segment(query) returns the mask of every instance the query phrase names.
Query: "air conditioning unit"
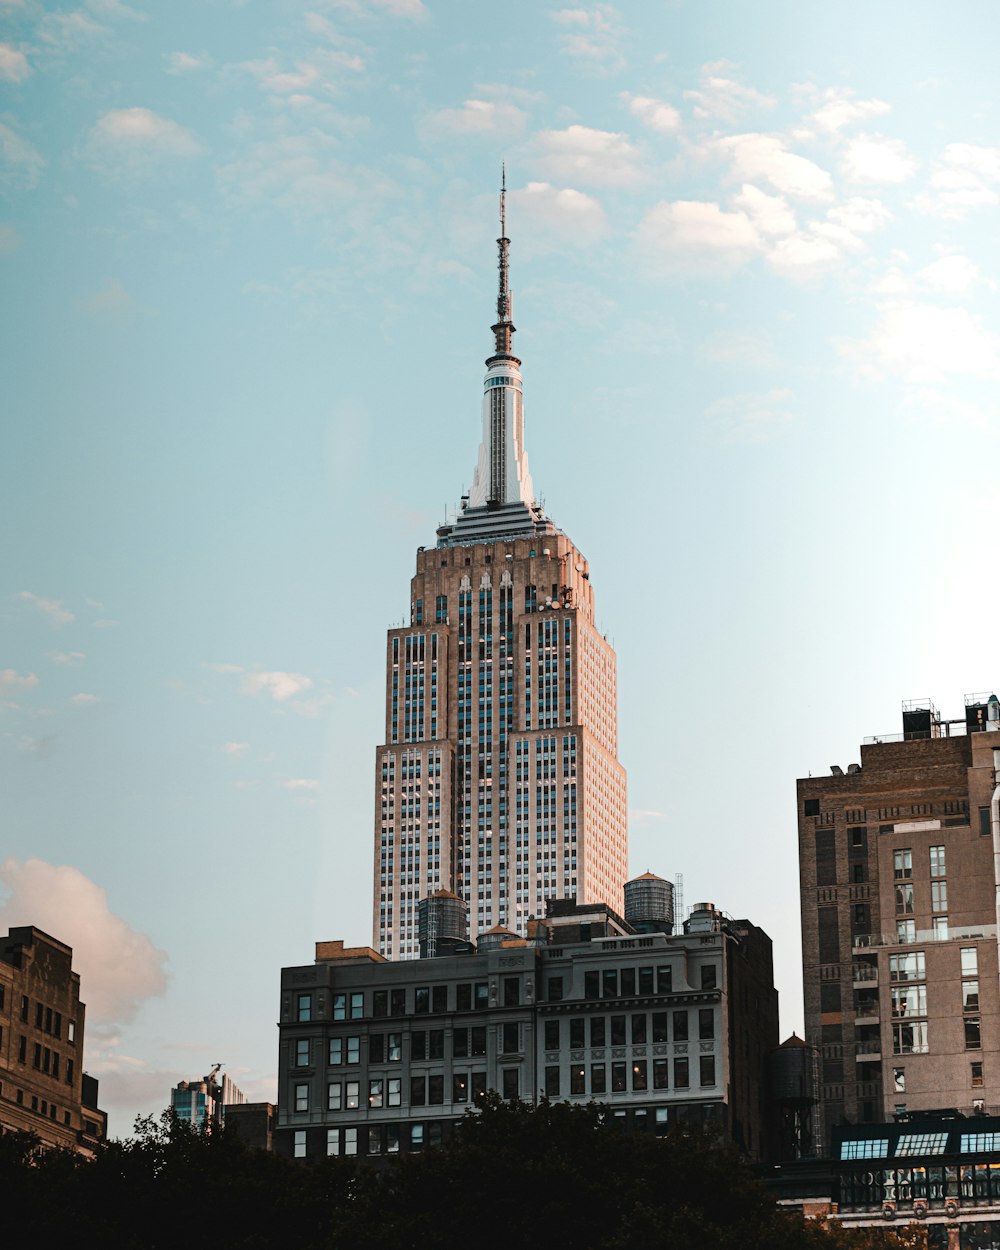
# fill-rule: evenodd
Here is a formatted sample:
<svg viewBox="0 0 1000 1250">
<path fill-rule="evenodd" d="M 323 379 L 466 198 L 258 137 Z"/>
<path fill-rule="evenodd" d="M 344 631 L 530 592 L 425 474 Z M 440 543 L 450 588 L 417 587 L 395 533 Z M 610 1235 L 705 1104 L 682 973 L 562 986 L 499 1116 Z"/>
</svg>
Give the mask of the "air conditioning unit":
<svg viewBox="0 0 1000 1250">
<path fill-rule="evenodd" d="M 957 1218 L 959 1213 L 959 1203 L 956 1199 L 952 1198 L 946 1201 L 945 1208 L 945 1213 L 947 1218 L 953 1220 Z"/>
<path fill-rule="evenodd" d="M 896 1215 L 896 1203 L 893 1201 L 885 1201 L 882 1205 L 882 1215 L 884 1219 L 889 1220 L 895 1219 Z"/>
<path fill-rule="evenodd" d="M 928 1205 L 926 1200 L 922 1199 L 914 1199 L 914 1216 L 918 1219 L 926 1219 L 928 1212 Z"/>
</svg>

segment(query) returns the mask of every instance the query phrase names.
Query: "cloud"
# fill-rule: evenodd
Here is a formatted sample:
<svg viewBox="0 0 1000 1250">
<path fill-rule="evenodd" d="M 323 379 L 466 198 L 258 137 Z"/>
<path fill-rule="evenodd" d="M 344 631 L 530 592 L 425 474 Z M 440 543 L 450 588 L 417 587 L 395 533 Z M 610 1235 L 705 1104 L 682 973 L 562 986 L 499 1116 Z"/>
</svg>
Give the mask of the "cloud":
<svg viewBox="0 0 1000 1250">
<path fill-rule="evenodd" d="M 565 33 L 561 34 L 558 41 L 562 52 L 593 71 L 602 74 L 610 74 L 623 68 L 625 61 L 620 49 L 620 42 L 624 33 L 620 15 L 614 7 L 608 4 L 597 4 L 590 8 L 576 7 L 559 9 L 551 12 L 550 17 Z"/>
<path fill-rule="evenodd" d="M 429 115 L 422 127 L 425 134 L 486 136 L 497 135 L 516 135 L 523 131 L 528 115 L 515 105 L 507 101 L 467 99 L 461 108 L 443 109 Z"/>
<path fill-rule="evenodd" d="M 336 7 L 346 10 L 359 17 L 369 17 L 384 12 L 392 16 L 416 20 L 421 20 L 429 16 L 429 12 L 422 0 L 332 0 Z"/>
<path fill-rule="evenodd" d="M 889 112 L 891 106 L 886 102 L 878 99 L 858 100 L 852 90 L 844 88 L 830 88 L 823 93 L 823 103 L 809 119 L 818 129 L 827 133 L 834 134 L 853 123 Z"/>
<path fill-rule="evenodd" d="M 0 184 L 17 189 L 32 189 L 36 186 L 45 163 L 38 151 L 26 140 L 22 139 L 12 128 L 0 121 Z"/>
<path fill-rule="evenodd" d="M 225 742 L 222 749 L 227 755 L 234 756 L 240 755 L 249 749 L 250 744 L 246 742 L 235 741 Z"/>
<path fill-rule="evenodd" d="M 201 152 L 201 144 L 192 133 L 177 123 L 144 107 L 133 107 L 108 111 L 101 116 L 91 131 L 85 146 L 85 154 L 92 165 L 107 174 L 147 174 L 164 161 L 189 158 Z"/>
<path fill-rule="evenodd" d="M 650 97 L 634 96 L 627 92 L 622 92 L 620 98 L 627 106 L 632 114 L 647 128 L 661 134 L 673 134 L 681 128 L 681 117 L 679 111 L 670 104 Z"/>
<path fill-rule="evenodd" d="M 11 82 L 20 82 L 25 80 L 32 71 L 23 52 L 15 49 L 8 43 L 0 42 L 0 80 Z"/>
<path fill-rule="evenodd" d="M 313 685 L 312 679 L 304 675 L 280 671 L 247 673 L 243 678 L 241 685 L 242 690 L 249 694 L 268 693 L 275 701 L 282 702 L 305 690 L 310 689 Z"/>
<path fill-rule="evenodd" d="M 907 181 L 916 172 L 917 162 L 901 140 L 886 138 L 879 135 L 862 135 L 847 142 L 841 163 L 841 170 L 847 180 L 854 183 L 889 184 L 895 185 Z"/>
<path fill-rule="evenodd" d="M 209 663 L 204 666 L 215 672 L 225 674 L 235 674 L 244 672 L 243 666 L 230 663 Z"/>
<path fill-rule="evenodd" d="M 73 52 L 84 44 L 109 33 L 108 28 L 96 22 L 81 9 L 62 12 L 51 12 L 46 14 L 39 28 L 39 35 L 45 43 L 61 52 Z"/>
<path fill-rule="evenodd" d="M 782 434 L 796 419 L 789 402 L 794 398 L 790 389 L 780 388 L 762 392 L 741 394 L 716 401 L 706 411 L 706 416 L 725 442 L 760 443 L 770 441 Z"/>
<path fill-rule="evenodd" d="M 98 696 L 91 693 L 81 692 L 70 697 L 69 702 L 79 706 L 85 706 L 94 704 L 101 701 Z"/>
<path fill-rule="evenodd" d="M 956 253 L 943 256 L 920 270 L 918 276 L 933 290 L 941 294 L 959 296 L 967 294 L 980 278 L 980 269 L 964 255 Z"/>
<path fill-rule="evenodd" d="M 138 931 L 110 910 L 106 892 L 72 865 L 55 866 L 34 857 L 22 863 L 11 857 L 0 864 L 0 882 L 9 894 L 0 907 L 0 926 L 35 925 L 74 948 L 73 967 L 81 975 L 81 996 L 87 1005 L 87 1024 L 129 1023 L 147 999 L 164 993 L 166 953 L 157 949 L 146 935 Z"/>
<path fill-rule="evenodd" d="M 200 71 L 210 67 L 212 63 L 211 59 L 203 53 L 197 55 L 181 51 L 176 51 L 166 55 L 165 59 L 167 63 L 167 72 L 173 75 L 185 74 Z"/>
<path fill-rule="evenodd" d="M 930 189 L 915 196 L 914 204 L 918 211 L 946 219 L 962 219 L 975 209 L 996 206 L 1000 201 L 1000 195 L 990 186 L 1000 181 L 1000 148 L 990 148 L 964 143 L 946 145 L 939 160 L 935 163 L 930 180 Z"/>
<path fill-rule="evenodd" d="M 763 249 L 760 234 L 748 215 L 743 211 L 727 212 L 714 202 L 698 201 L 663 201 L 647 212 L 634 233 L 634 238 L 644 255 L 667 271 L 724 274 L 739 268 Z"/>
<path fill-rule="evenodd" d="M 735 123 L 741 115 L 754 110 L 772 108 L 776 100 L 728 76 L 736 67 L 729 61 L 718 61 L 705 64 L 701 70 L 700 89 L 685 91 L 684 98 L 691 101 L 695 115 L 703 119 L 717 119 Z"/>
<path fill-rule="evenodd" d="M 529 182 L 523 189 L 508 193 L 518 216 L 532 222 L 538 229 L 532 231 L 532 237 L 537 243 L 540 229 L 550 246 L 557 245 L 586 246 L 604 235 L 607 225 L 603 208 L 598 201 L 585 193 L 571 188 L 557 188 L 546 182 Z"/>
<path fill-rule="evenodd" d="M 779 240 L 768 253 L 768 261 L 777 271 L 787 278 L 798 279 L 808 278 L 832 268 L 839 260 L 844 246 L 851 243 L 857 247 L 861 243 L 845 231 L 828 232 L 821 223 L 812 223 L 808 228 L 793 235 Z"/>
<path fill-rule="evenodd" d="M 320 783 L 317 779 L 301 778 L 294 778 L 280 782 L 281 787 L 294 791 L 318 791 L 320 788 Z"/>
<path fill-rule="evenodd" d="M 65 652 L 63 651 L 54 651 L 48 653 L 50 659 L 56 664 L 70 666 L 76 666 L 85 659 L 85 653 L 78 651 Z"/>
<path fill-rule="evenodd" d="M 796 219 L 783 196 L 771 196 L 751 184 L 745 184 L 733 200 L 734 206 L 746 214 L 760 233 L 764 235 L 777 236 L 788 235 L 796 230 Z"/>
<path fill-rule="evenodd" d="M 99 316 L 117 317 L 129 313 L 137 307 L 137 303 L 132 295 L 125 289 L 120 280 L 109 276 L 98 290 L 94 292 L 83 301 L 83 306 L 89 313 Z"/>
<path fill-rule="evenodd" d="M 64 608 L 61 600 L 48 599 L 25 590 L 18 593 L 16 597 L 23 601 L 28 603 L 48 616 L 54 625 L 59 625 L 69 623 L 75 620 L 75 614 Z"/>
<path fill-rule="evenodd" d="M 985 329 L 977 318 L 963 308 L 944 308 L 911 300 L 903 300 L 881 309 L 878 322 L 867 339 L 838 343 L 842 354 L 868 376 L 896 375 L 915 383 L 937 383 L 955 376 L 994 378 L 1000 375 L 1000 337 Z"/>
<path fill-rule="evenodd" d="M 640 163 L 640 154 L 623 133 L 605 131 L 574 124 L 563 130 L 542 130 L 537 136 L 534 144 L 535 160 L 554 181 L 562 183 L 587 183 L 612 186 L 632 186 L 646 179 Z"/>
<path fill-rule="evenodd" d="M 714 147 L 731 161 L 733 173 L 739 180 L 753 183 L 763 179 L 781 193 L 808 200 L 821 201 L 833 198 L 833 184 L 830 174 L 814 162 L 789 150 L 784 140 L 778 136 L 761 133 L 749 133 L 725 137 L 715 141 Z"/>
<path fill-rule="evenodd" d="M 880 200 L 852 197 L 842 204 L 833 207 L 826 212 L 828 220 L 854 234 L 864 234 L 874 231 L 892 220 L 893 214 Z"/>
<path fill-rule="evenodd" d="M 358 73 L 364 69 L 364 62 L 360 56 L 338 51 L 317 49 L 309 60 L 298 60 L 292 69 L 280 67 L 274 55 L 262 60 L 246 62 L 240 66 L 254 76 L 262 88 L 277 95 L 291 95 L 316 89 L 328 91 L 335 87 L 337 83 L 330 77 L 343 70 Z"/>
<path fill-rule="evenodd" d="M 35 673 L 31 672 L 22 675 L 9 668 L 0 671 L 0 690 L 29 689 L 39 684 L 39 679 Z"/>
</svg>

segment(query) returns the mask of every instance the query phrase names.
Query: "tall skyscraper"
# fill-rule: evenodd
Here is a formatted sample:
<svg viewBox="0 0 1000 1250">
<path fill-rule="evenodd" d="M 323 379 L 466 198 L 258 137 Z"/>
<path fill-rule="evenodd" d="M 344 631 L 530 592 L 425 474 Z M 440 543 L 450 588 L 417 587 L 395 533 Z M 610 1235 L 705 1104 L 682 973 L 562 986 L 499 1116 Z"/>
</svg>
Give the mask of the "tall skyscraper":
<svg viewBox="0 0 1000 1250">
<path fill-rule="evenodd" d="M 963 717 L 944 721 L 927 699 L 903 704 L 903 733 L 877 735 L 861 745 L 861 763 L 798 781 L 799 848 L 806 1039 L 821 1052 L 820 1112 L 827 1149 L 837 1125 L 882 1122 L 901 1115 L 954 1107 L 969 1116 L 1000 1104 L 1000 997 L 998 993 L 998 904 L 1000 897 L 1000 705 L 993 694 L 968 696 Z"/>
<path fill-rule="evenodd" d="M 411 590 L 411 625 L 388 631 L 385 742 L 376 750 L 374 946 L 388 959 L 415 958 L 419 955 L 417 903 L 431 892 L 449 888 L 468 905 L 471 936 L 499 925 L 522 934 L 529 917 L 543 914 L 547 897 L 575 897 L 581 902 L 604 901 L 621 911 L 627 868 L 626 779 L 617 757 L 616 660 L 614 650 L 596 627 L 588 563 L 535 500 L 524 442 L 521 361 L 511 352 L 514 329 L 508 276 L 509 244 L 502 191 L 495 352 L 486 360 L 480 450 L 470 493 L 462 499 L 456 520 L 438 527 L 436 547 L 419 549 Z"/>
</svg>

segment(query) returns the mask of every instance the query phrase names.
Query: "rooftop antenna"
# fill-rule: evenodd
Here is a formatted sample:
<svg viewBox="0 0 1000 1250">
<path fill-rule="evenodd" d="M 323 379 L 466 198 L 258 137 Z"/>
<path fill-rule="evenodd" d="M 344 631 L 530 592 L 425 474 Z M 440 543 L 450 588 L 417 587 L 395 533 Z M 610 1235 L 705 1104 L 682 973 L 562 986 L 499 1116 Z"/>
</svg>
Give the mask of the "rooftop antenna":
<svg viewBox="0 0 1000 1250">
<path fill-rule="evenodd" d="M 684 875 L 678 871 L 675 875 L 674 884 L 674 931 L 678 934 L 683 933 L 684 907 Z"/>
<path fill-rule="evenodd" d="M 509 289 L 509 240 L 506 229 L 506 186 L 505 163 L 502 163 L 502 182 L 500 198 L 500 218 L 501 234 L 497 241 L 498 247 L 499 277 L 497 307 L 497 323 L 491 327 L 495 336 L 495 356 L 500 357 L 511 357 L 512 337 L 515 330 L 512 319 L 512 302 Z"/>
</svg>

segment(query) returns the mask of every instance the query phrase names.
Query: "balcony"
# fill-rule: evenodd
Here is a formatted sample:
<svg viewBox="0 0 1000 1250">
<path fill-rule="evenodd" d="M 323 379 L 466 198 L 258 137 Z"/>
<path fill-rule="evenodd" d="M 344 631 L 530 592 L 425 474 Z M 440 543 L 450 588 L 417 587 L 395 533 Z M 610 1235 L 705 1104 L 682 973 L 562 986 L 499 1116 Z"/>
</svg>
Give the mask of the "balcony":
<svg viewBox="0 0 1000 1250">
<path fill-rule="evenodd" d="M 853 954 L 857 956 L 872 948 L 881 947 L 922 945 L 935 942 L 948 941 L 965 941 L 988 938 L 995 939 L 997 934 L 997 925 L 956 926 L 950 926 L 946 934 L 932 930 L 917 930 L 912 939 L 902 942 L 897 934 L 867 934 L 855 936 L 853 940 Z"/>
<path fill-rule="evenodd" d="M 878 969 L 876 965 L 859 962 L 854 965 L 852 975 L 853 987 L 866 986 L 877 986 L 879 978 L 878 975 Z"/>
<path fill-rule="evenodd" d="M 855 1043 L 855 1056 L 856 1062 L 881 1061 L 881 1041 L 877 1039 L 861 1041 Z"/>
<path fill-rule="evenodd" d="M 880 1019 L 878 1007 L 859 1009 L 856 1014 L 854 1020 L 855 1027 L 876 1026 L 880 1025 Z"/>
</svg>

